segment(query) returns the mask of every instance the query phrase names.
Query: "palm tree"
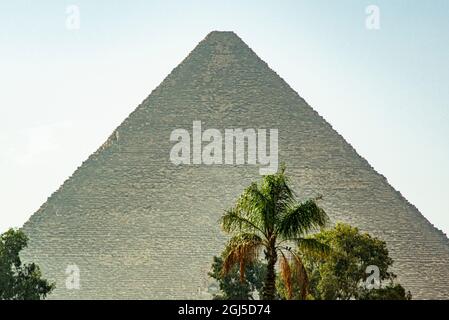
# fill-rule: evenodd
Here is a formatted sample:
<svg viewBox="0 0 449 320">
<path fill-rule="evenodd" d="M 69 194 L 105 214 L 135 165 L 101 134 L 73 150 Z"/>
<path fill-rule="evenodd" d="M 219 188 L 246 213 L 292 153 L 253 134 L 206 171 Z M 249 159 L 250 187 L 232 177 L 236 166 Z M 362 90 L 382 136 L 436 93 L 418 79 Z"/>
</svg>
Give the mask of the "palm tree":
<svg viewBox="0 0 449 320">
<path fill-rule="evenodd" d="M 223 253 L 223 274 L 227 274 L 235 264 L 239 264 L 240 276 L 244 282 L 245 267 L 257 260 L 262 249 L 267 263 L 267 271 L 262 293 L 262 299 L 267 300 L 274 300 L 276 292 L 276 274 L 275 267 L 279 256 L 280 258 L 280 273 L 287 292 L 288 298 L 291 299 L 293 294 L 293 276 L 297 281 L 302 299 L 306 298 L 308 278 L 299 253 L 303 250 L 322 252 L 326 251 L 326 246 L 315 239 L 307 237 L 307 234 L 325 226 L 328 220 L 326 213 L 315 203 L 320 197 L 298 203 L 293 192 L 288 185 L 288 179 L 285 174 L 284 165 L 278 173 L 265 176 L 260 184 L 253 183 L 241 194 L 234 207 L 226 211 L 221 220 L 223 230 L 232 235 Z M 293 242 L 297 244 L 299 250 L 294 250 L 290 246 Z"/>
</svg>

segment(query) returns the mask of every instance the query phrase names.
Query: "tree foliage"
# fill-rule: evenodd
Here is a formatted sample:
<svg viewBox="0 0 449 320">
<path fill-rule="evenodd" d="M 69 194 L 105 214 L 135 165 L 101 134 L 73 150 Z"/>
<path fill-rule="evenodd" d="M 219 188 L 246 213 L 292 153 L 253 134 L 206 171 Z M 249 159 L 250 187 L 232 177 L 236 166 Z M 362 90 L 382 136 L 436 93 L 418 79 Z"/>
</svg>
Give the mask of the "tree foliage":
<svg viewBox="0 0 449 320">
<path fill-rule="evenodd" d="M 220 292 L 213 295 L 213 300 L 255 300 L 255 292 L 260 296 L 262 292 L 263 282 L 266 272 L 266 265 L 258 261 L 245 267 L 245 275 L 243 283 L 241 279 L 238 266 L 236 264 L 226 275 L 222 275 L 223 261 L 222 257 L 214 257 L 214 259 L 209 276 L 215 279 L 219 284 Z"/>
<path fill-rule="evenodd" d="M 333 300 L 338 299 L 342 300 L 355 299 L 410 299 L 411 295 L 399 284 L 395 283 L 396 275 L 388 269 L 392 266 L 393 261 L 389 256 L 387 247 L 385 242 L 366 233 L 360 233 L 358 229 L 346 224 L 339 223 L 332 229 L 322 231 L 314 236 L 317 240 L 328 245 L 330 249 L 326 257 L 319 257 L 305 253 L 303 259 L 311 279 L 310 282 L 311 294 L 317 299 Z M 367 277 L 371 275 L 367 271 L 367 266 L 376 266 L 379 271 L 378 279 L 381 284 L 381 288 L 366 288 Z"/>
<path fill-rule="evenodd" d="M 41 272 L 38 266 L 34 263 L 26 264 L 22 264 L 19 255 L 20 251 L 27 246 L 28 239 L 22 231 L 11 229 L 0 236 L 0 300 L 37 300 L 44 299 L 54 288 L 54 284 L 50 283 L 46 280 L 42 278 Z"/>
</svg>

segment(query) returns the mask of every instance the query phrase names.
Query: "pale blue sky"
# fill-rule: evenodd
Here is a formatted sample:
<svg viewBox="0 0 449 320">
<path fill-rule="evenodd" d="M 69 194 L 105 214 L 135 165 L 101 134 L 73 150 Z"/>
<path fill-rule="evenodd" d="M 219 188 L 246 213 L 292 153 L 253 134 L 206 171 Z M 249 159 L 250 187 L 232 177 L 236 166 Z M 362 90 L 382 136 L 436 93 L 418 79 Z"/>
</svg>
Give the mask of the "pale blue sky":
<svg viewBox="0 0 449 320">
<path fill-rule="evenodd" d="M 379 1 L 346 0 L 310 1 L 44 1 L 0 1 L 0 232 L 11 226 L 21 226 L 29 217 L 91 153 L 101 145 L 112 131 L 211 30 L 233 30 L 346 138 L 353 146 L 436 226 L 449 234 L 449 214 L 446 203 L 449 191 L 449 0 L 414 1 L 397 0 Z M 365 7 L 372 4 L 380 7 L 380 30 L 366 30 L 365 25 Z M 75 31 L 65 28 L 67 5 L 77 5 L 80 10 L 80 29 Z"/>
</svg>

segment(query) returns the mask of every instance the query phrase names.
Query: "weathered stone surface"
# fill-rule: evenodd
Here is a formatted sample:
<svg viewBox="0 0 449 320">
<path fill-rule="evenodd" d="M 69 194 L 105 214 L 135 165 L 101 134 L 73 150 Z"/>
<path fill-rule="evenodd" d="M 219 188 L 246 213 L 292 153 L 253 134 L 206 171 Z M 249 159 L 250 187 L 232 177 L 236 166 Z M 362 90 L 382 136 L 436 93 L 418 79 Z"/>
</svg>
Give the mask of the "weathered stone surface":
<svg viewBox="0 0 449 320">
<path fill-rule="evenodd" d="M 324 207 L 334 221 L 348 222 L 386 240 L 402 284 L 417 298 L 449 298 L 449 242 L 445 235 L 434 227 L 351 147 L 347 142 L 238 37 L 233 32 L 211 32 L 191 53 L 116 130 L 102 147 L 87 159 L 29 220 L 23 228 L 30 238 L 29 248 L 23 254 L 24 258 L 35 261 L 42 266 L 45 276 L 57 281 L 57 288 L 51 297 L 80 299 L 99 298 L 129 298 L 148 299 L 209 298 L 207 273 L 213 256 L 221 251 L 225 238 L 217 222 L 224 209 L 230 206 L 249 183 L 260 178 L 257 166 L 207 165 L 175 166 L 168 159 L 173 143 L 169 141 L 170 133 L 177 128 L 191 129 L 193 120 L 202 120 L 204 128 L 279 128 L 279 159 L 285 162 L 294 187 L 301 198 L 322 194 Z M 67 266 L 75 264 L 80 268 L 81 290 L 67 290 L 65 283 Z"/>
</svg>

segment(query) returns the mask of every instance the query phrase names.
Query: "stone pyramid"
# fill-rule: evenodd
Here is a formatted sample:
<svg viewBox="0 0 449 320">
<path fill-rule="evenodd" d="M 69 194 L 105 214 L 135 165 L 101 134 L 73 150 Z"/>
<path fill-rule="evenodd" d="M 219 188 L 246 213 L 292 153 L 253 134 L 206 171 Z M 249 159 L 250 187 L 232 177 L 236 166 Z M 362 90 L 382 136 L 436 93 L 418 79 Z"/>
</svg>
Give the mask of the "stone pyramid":
<svg viewBox="0 0 449 320">
<path fill-rule="evenodd" d="M 259 165 L 173 165 L 169 156 L 173 144 L 170 140 L 171 132 L 178 127 L 192 131 L 192 121 L 201 121 L 203 127 L 221 130 L 236 128 L 277 128 L 279 133 L 279 162 L 285 162 L 295 190 L 302 199 L 323 194 L 322 205 L 334 221 L 347 222 L 386 240 L 402 284 L 417 298 L 449 298 L 449 242 L 445 235 L 431 224 L 351 147 L 343 138 L 233 32 L 212 32 L 194 49 L 114 132 L 106 142 L 80 166 L 30 219 L 23 228 L 30 238 L 29 247 L 23 254 L 23 259 L 37 262 L 42 268 L 45 276 L 56 281 L 57 288 L 50 298 L 85 299 L 208 299 L 213 288 L 207 275 L 213 256 L 221 252 L 226 238 L 220 230 L 218 219 L 249 183 L 260 179 Z M 66 281 L 73 274 L 74 266 L 79 269 L 80 286 L 77 290 Z"/>
</svg>

